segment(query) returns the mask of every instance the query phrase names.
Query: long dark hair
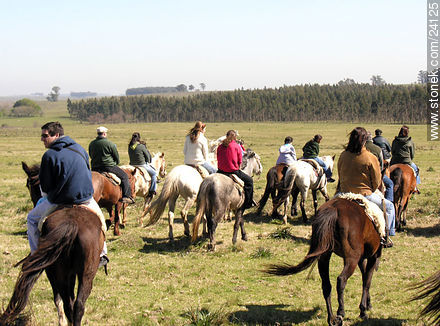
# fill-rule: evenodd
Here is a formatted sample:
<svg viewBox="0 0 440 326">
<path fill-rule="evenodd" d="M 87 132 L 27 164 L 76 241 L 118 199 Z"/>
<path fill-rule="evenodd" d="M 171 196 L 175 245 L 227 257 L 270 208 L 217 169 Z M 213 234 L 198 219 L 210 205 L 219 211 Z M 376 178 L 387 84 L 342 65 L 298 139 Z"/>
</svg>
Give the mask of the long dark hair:
<svg viewBox="0 0 440 326">
<path fill-rule="evenodd" d="M 398 136 L 399 137 L 407 137 L 409 134 L 409 127 L 405 125 L 403 125 L 400 130 Z"/>
<path fill-rule="evenodd" d="M 223 140 L 222 144 L 225 146 L 227 146 L 233 141 L 237 134 L 235 130 L 230 130 L 226 133 L 226 138 Z"/>
<path fill-rule="evenodd" d="M 190 138 L 193 143 L 196 141 L 199 136 L 200 132 L 206 127 L 206 124 L 204 124 L 200 121 L 196 121 L 195 126 L 191 129 L 189 130 L 188 134 L 190 137 Z"/>
<path fill-rule="evenodd" d="M 143 141 L 141 139 L 140 133 L 136 132 L 135 131 L 132 135 L 131 142 L 130 140 L 129 146 L 131 146 L 135 144 L 136 142 L 140 142 L 138 143 L 145 145 L 147 144 Z"/>
<path fill-rule="evenodd" d="M 359 154 L 361 151 L 366 142 L 367 138 L 367 130 L 362 127 L 357 127 L 351 131 L 348 144 L 346 148 L 346 150 L 350 152 L 355 154 Z"/>
</svg>

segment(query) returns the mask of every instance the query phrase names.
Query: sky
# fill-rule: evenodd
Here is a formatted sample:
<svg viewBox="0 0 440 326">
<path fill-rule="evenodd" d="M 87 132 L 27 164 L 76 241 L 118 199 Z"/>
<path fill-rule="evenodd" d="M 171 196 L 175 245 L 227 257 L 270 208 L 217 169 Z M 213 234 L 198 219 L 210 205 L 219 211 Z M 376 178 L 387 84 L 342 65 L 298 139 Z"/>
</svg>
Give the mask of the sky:
<svg viewBox="0 0 440 326">
<path fill-rule="evenodd" d="M 62 94 L 87 91 L 122 96 L 127 88 L 186 85 L 193 85 L 197 88 L 204 82 L 207 91 L 222 90 L 267 88 L 304 84 L 334 84 L 345 78 L 352 78 L 357 82 L 368 83 L 372 75 L 380 75 L 387 83 L 402 84 L 415 83 L 419 70 L 426 70 L 426 1 L 418 0 L 267 0 L 185 0 L 128 0 L 122 1 L 104 0 L 46 1 L 22 0 L 10 1 L 0 0 L 0 97 L 36 93 L 48 94 L 53 86 L 59 86 Z"/>
</svg>

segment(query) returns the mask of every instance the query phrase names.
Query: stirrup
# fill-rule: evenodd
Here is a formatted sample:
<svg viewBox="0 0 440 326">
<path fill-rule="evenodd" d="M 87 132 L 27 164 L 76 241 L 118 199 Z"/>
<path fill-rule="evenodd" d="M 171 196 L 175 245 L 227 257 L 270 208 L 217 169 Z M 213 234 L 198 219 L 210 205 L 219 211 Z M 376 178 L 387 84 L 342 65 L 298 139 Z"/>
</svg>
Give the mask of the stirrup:
<svg viewBox="0 0 440 326">
<path fill-rule="evenodd" d="M 100 260 L 98 268 L 103 266 L 104 268 L 105 274 L 108 275 L 107 265 L 109 262 L 109 257 L 108 259 L 107 255 L 104 255 L 100 257 Z"/>
<path fill-rule="evenodd" d="M 389 248 L 393 247 L 394 244 L 393 243 L 391 239 L 387 236 L 386 238 L 382 238 L 381 240 L 381 244 L 383 247 L 384 248 Z"/>
</svg>

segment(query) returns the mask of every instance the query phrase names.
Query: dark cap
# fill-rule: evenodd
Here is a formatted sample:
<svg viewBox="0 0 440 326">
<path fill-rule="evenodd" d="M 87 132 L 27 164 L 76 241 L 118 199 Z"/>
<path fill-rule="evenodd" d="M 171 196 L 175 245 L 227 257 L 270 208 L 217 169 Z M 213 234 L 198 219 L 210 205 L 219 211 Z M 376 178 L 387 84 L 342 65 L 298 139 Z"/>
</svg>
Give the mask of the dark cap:
<svg viewBox="0 0 440 326">
<path fill-rule="evenodd" d="M 382 130 L 378 129 L 375 130 L 375 135 L 381 135 L 382 134 Z"/>
</svg>

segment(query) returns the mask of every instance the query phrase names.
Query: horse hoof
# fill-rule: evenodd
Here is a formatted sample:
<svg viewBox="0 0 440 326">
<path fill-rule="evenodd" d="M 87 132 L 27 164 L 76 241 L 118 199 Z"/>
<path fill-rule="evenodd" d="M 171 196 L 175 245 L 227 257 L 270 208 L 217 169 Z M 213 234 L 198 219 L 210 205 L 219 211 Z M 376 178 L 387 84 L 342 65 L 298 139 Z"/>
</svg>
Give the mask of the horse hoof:
<svg viewBox="0 0 440 326">
<path fill-rule="evenodd" d="M 108 218 L 107 220 L 105 220 L 107 231 L 109 229 L 112 223 L 111 222 Z"/>
<path fill-rule="evenodd" d="M 120 228 L 123 229 L 125 229 L 125 224 L 120 224 Z"/>
<path fill-rule="evenodd" d="M 246 234 L 242 236 L 242 240 L 244 241 L 248 241 L 248 239 L 247 234 Z"/>
<path fill-rule="evenodd" d="M 366 313 L 365 312 L 361 312 L 359 316 L 361 319 L 366 320 L 368 319 L 368 317 Z"/>
<path fill-rule="evenodd" d="M 339 315 L 335 316 L 337 317 L 333 317 L 329 320 L 328 324 L 331 326 L 339 326 L 343 325 L 343 317 Z"/>
<path fill-rule="evenodd" d="M 190 237 L 190 232 L 189 231 L 185 231 L 184 234 L 186 237 Z"/>
</svg>

